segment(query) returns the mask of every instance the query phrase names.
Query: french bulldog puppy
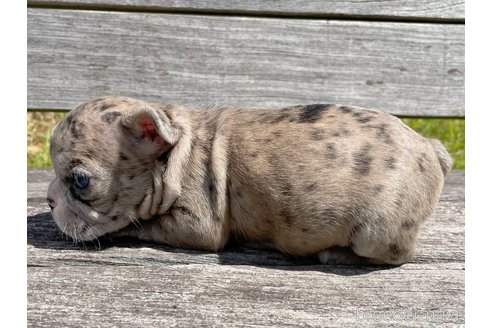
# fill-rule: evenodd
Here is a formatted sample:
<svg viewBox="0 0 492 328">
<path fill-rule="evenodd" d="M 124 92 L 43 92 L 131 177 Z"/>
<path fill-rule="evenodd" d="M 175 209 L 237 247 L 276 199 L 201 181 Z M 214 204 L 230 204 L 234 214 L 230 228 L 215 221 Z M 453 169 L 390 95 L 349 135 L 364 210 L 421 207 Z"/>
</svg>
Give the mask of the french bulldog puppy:
<svg viewBox="0 0 492 328">
<path fill-rule="evenodd" d="M 274 109 L 256 108 L 190 108 L 169 104 L 159 104 L 123 97 L 108 97 L 83 103 L 68 114 L 53 130 L 50 151 L 56 176 L 48 191 L 48 200 L 55 221 L 62 231 L 77 241 L 89 241 L 106 234 L 134 236 L 145 240 L 186 248 L 220 251 L 232 237 L 268 245 L 293 256 L 318 256 L 323 263 L 334 261 L 349 263 L 400 264 L 413 260 L 417 234 L 421 225 L 435 210 L 446 176 L 452 167 L 452 160 L 440 141 L 424 138 L 406 126 L 396 117 L 380 112 L 354 107 L 321 104 Z"/>
</svg>

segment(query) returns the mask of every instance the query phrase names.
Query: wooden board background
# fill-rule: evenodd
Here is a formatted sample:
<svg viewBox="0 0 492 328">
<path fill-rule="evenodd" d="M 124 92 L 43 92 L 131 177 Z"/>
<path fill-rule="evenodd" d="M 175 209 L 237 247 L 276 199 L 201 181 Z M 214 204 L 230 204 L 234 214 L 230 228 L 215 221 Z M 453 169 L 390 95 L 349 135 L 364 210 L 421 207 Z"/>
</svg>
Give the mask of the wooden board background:
<svg viewBox="0 0 492 328">
<path fill-rule="evenodd" d="M 45 200 L 48 184 L 53 175 L 52 170 L 28 170 L 27 224 L 28 278 L 28 327 L 107 326 L 130 327 L 193 327 L 197 326 L 254 327 L 264 326 L 285 327 L 389 327 L 414 326 L 427 327 L 464 325 L 465 288 L 464 217 L 464 172 L 455 170 L 447 180 L 436 212 L 424 225 L 418 239 L 417 255 L 415 260 L 399 267 L 358 267 L 338 265 L 321 265 L 310 259 L 294 259 L 272 251 L 259 251 L 237 246 L 218 253 L 211 253 L 180 249 L 130 240 L 101 240 L 101 251 L 94 244 L 74 245 L 62 236 L 51 217 Z"/>
<path fill-rule="evenodd" d="M 240 106 L 277 106 L 314 103 L 337 103 L 378 109 L 402 116 L 464 116 L 464 25 L 452 23 L 388 22 L 306 18 L 305 19 L 216 15 L 198 15 L 92 10 L 29 8 L 28 13 L 28 110 L 67 110 L 86 100 L 106 95 L 123 95 L 155 101 L 189 104 L 228 104 Z M 442 10 L 456 8 L 446 17 L 461 17 L 459 6 L 449 1 L 443 3 Z M 155 5 L 152 1 L 134 2 L 134 4 Z M 176 1 L 176 6 L 185 5 L 187 1 Z M 226 7 L 224 2 L 213 2 Z M 109 5 L 113 1 L 100 1 Z"/>
<path fill-rule="evenodd" d="M 28 0 L 28 110 L 67 110 L 86 100 L 106 95 L 125 95 L 155 101 L 189 104 L 228 104 L 240 106 L 277 106 L 314 103 L 338 103 L 374 108 L 402 116 L 464 116 L 464 0 L 325 1 L 221 0 Z M 207 253 L 121 239 L 102 239 L 99 244 L 75 245 L 62 236 L 52 219 L 46 203 L 46 191 L 53 174 L 52 170 L 28 170 L 27 228 L 28 282 L 28 327 L 105 326 L 132 327 L 248 326 L 309 327 L 348 327 L 453 326 L 464 325 L 465 286 L 464 219 L 464 172 L 454 171 L 447 180 L 437 211 L 424 226 L 419 236 L 415 261 L 396 268 L 320 265 L 312 259 L 294 259 L 272 251 L 260 251 L 234 245 L 219 253 Z"/>
<path fill-rule="evenodd" d="M 331 0 L 246 0 L 213 0 L 209 1 L 193 0 L 28 0 L 28 6 L 45 6 L 63 8 L 84 8 L 93 9 L 153 11 L 158 12 L 177 12 L 219 14 L 256 15 L 304 17 L 338 17 L 401 20 L 405 19 L 410 20 L 464 22 L 465 6 L 465 0 L 397 0 L 389 1 L 385 0 L 363 1 Z"/>
</svg>

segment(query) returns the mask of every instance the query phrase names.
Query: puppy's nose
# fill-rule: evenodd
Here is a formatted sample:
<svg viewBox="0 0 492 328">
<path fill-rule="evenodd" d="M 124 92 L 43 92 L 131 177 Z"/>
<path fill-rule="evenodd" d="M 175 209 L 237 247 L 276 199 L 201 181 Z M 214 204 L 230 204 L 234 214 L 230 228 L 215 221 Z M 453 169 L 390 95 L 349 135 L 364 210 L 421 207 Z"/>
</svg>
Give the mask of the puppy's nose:
<svg viewBox="0 0 492 328">
<path fill-rule="evenodd" d="M 54 200 L 53 199 L 48 197 L 47 200 L 49 206 L 52 211 L 55 208 L 56 204 Z"/>
</svg>

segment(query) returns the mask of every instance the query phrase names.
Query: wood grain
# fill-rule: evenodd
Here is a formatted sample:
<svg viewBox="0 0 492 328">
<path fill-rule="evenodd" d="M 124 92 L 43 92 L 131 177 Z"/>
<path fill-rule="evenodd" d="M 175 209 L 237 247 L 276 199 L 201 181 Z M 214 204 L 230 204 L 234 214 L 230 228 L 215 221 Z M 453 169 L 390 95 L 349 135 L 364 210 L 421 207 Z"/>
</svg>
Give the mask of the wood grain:
<svg viewBox="0 0 492 328">
<path fill-rule="evenodd" d="M 211 1 L 189 0 L 54 0 L 28 0 L 28 6 L 51 6 L 102 9 L 113 10 L 117 9 L 126 10 L 168 11 L 232 14 L 276 15 L 302 17 L 328 17 L 337 16 L 383 18 L 396 19 L 400 18 L 415 19 L 458 19 L 464 21 L 465 5 L 465 0 L 419 0 L 415 1 L 407 0 L 383 1 L 385 0 L 365 1 L 327 0 L 284 0 L 280 1 L 272 0 L 215 0 Z"/>
<path fill-rule="evenodd" d="M 78 326 L 160 327 L 218 326 L 271 326 L 286 327 L 309 326 L 315 327 L 344 326 L 392 327 L 401 326 L 455 326 L 464 324 L 464 172 L 455 170 L 447 180 L 437 211 L 424 226 L 418 240 L 418 252 L 415 260 L 399 267 L 356 267 L 336 265 L 320 265 L 311 259 L 294 259 L 276 252 L 252 250 L 241 246 L 232 246 L 219 254 L 173 248 L 130 240 L 101 240 L 101 244 L 74 245 L 60 234 L 50 215 L 44 198 L 49 181 L 53 176 L 52 170 L 28 170 L 27 248 L 28 252 L 28 327 Z"/>
<path fill-rule="evenodd" d="M 160 14 L 73 10 L 28 9 L 28 109 L 37 110 L 47 109 L 67 110 L 86 100 L 106 95 L 124 95 L 154 101 L 188 104 L 227 104 L 239 106 L 278 106 L 315 103 L 337 103 L 378 109 L 398 115 L 413 116 L 464 116 L 464 25 L 304 19 L 281 19 L 250 17 Z"/>
</svg>

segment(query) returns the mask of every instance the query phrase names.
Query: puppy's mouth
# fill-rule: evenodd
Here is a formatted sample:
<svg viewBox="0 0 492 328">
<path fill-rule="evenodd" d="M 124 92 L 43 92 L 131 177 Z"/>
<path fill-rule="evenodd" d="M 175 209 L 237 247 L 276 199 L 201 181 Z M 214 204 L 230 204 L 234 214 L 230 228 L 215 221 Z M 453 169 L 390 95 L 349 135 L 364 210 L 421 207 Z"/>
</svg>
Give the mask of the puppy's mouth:
<svg viewBox="0 0 492 328">
<path fill-rule="evenodd" d="M 73 212 L 72 215 L 65 215 L 61 217 L 55 213 L 52 212 L 53 217 L 57 225 L 63 234 L 73 239 L 74 243 L 97 240 L 100 237 L 104 236 L 106 233 L 99 228 L 83 219 Z"/>
<path fill-rule="evenodd" d="M 107 216 L 97 212 L 91 208 L 81 208 L 83 205 L 77 203 L 69 204 L 65 201 L 61 201 L 57 206 L 52 209 L 52 216 L 54 220 L 61 232 L 72 239 L 76 243 L 82 243 L 92 241 L 100 245 L 100 238 L 106 239 L 110 235 L 123 229 L 131 224 L 135 226 L 134 228 L 141 229 L 141 224 L 136 218 L 134 219 L 130 216 L 125 215 Z"/>
<path fill-rule="evenodd" d="M 66 187 L 56 178 L 50 185 L 48 191 L 47 200 L 51 210 L 53 219 L 63 234 L 73 239 L 76 243 L 80 242 L 93 241 L 99 242 L 98 239 L 104 236 L 120 230 L 126 227 L 133 221 L 134 225 L 137 220 L 131 213 L 123 214 L 114 209 L 108 213 L 103 213 L 99 212 L 90 206 L 74 198 Z"/>
<path fill-rule="evenodd" d="M 91 208 L 86 208 L 86 206 L 77 202 L 76 200 L 70 199 L 58 198 L 56 201 L 56 206 L 50 205 L 53 219 L 61 231 L 75 242 L 93 241 L 109 233 L 112 227 L 109 223 L 112 219 L 100 214 Z M 114 217 L 116 222 L 117 217 Z"/>
</svg>

